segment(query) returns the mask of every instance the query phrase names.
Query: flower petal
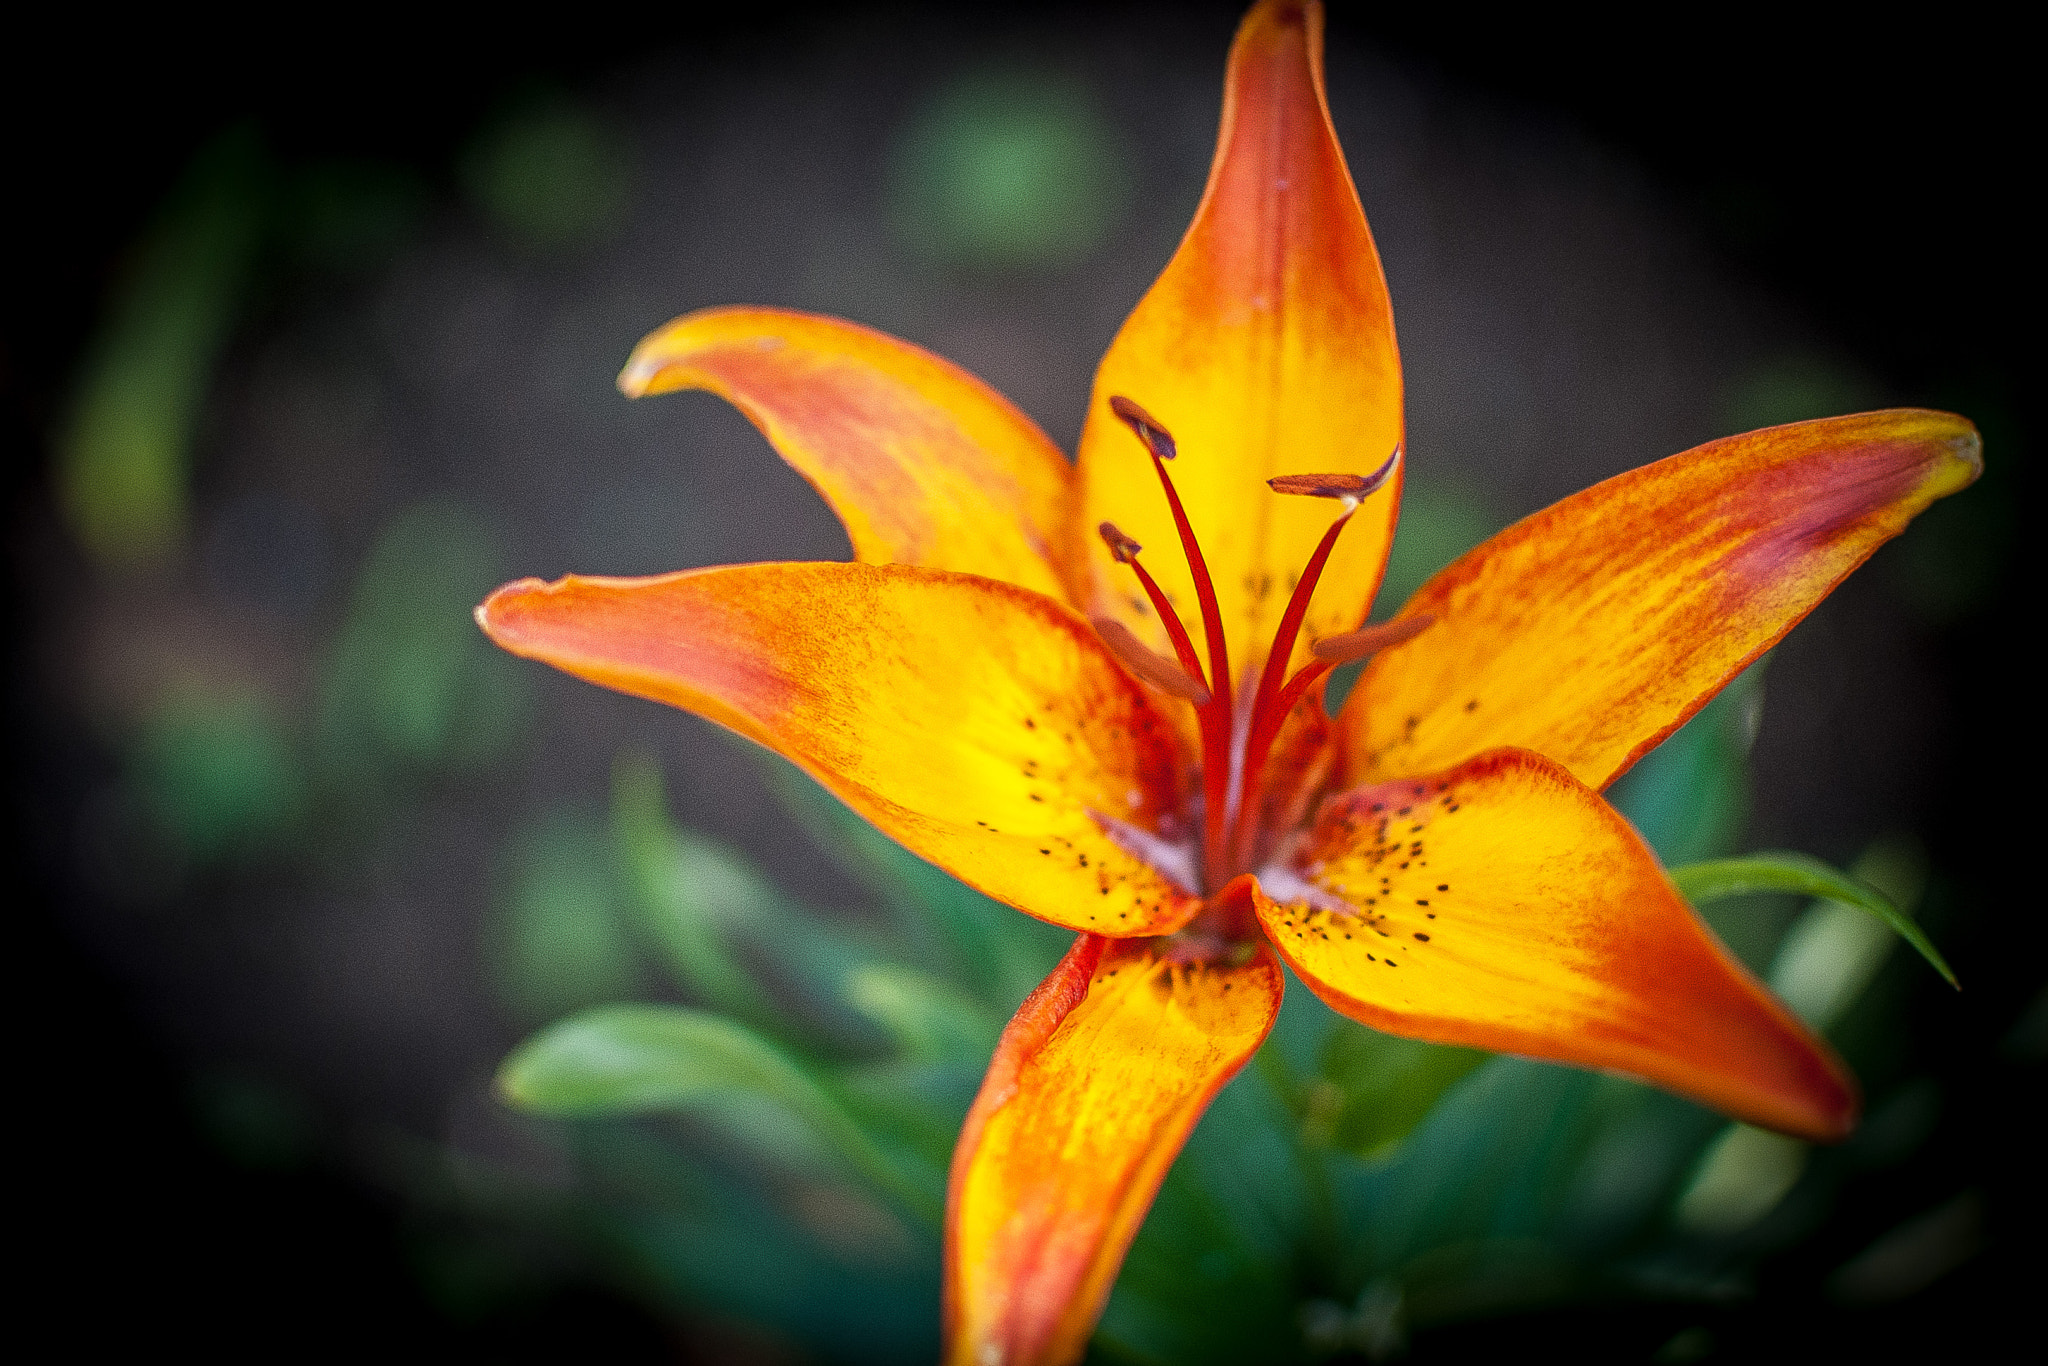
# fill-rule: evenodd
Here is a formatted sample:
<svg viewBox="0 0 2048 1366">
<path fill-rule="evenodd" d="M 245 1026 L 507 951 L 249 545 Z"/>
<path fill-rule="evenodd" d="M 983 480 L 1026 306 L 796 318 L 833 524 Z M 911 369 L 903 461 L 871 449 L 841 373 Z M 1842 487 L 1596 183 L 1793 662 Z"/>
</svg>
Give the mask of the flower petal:
<svg viewBox="0 0 2048 1366">
<path fill-rule="evenodd" d="M 794 761 L 892 838 L 989 894 L 1052 922 L 1111 935 L 1161 934 L 1183 924 L 1200 903 L 1112 839 L 1104 820 L 1153 834 L 1185 804 L 1184 779 L 1172 736 L 1140 688 L 1070 612 L 1046 597 L 989 579 L 905 566 L 804 563 L 720 567 L 642 579 L 523 580 L 498 589 L 477 612 L 482 627 L 504 648 L 613 689 L 675 705 L 720 723 Z"/>
<path fill-rule="evenodd" d="M 1549 755 L 1590 786 L 1603 788 L 1694 713 L 1737 673 L 1778 641 L 1852 570 L 1931 502 L 1967 486 L 1981 470 L 1981 443 L 1971 424 L 1950 414 L 1895 410 L 1782 426 L 1720 440 L 1603 482 L 1514 525 L 1444 570 L 1413 596 L 1401 614 L 1434 613 L 1435 623 L 1416 639 L 1373 660 L 1339 718 L 1352 782 L 1434 771 L 1496 746 L 1514 745 Z"/>
<path fill-rule="evenodd" d="M 975 376 L 909 343 L 837 318 L 764 308 L 721 308 L 686 315 L 649 335 L 636 348 L 618 382 L 629 397 L 697 387 L 715 392 L 740 408 L 785 459 L 814 485 L 842 519 L 858 561 L 923 565 L 999 578 L 1068 601 L 1074 600 L 1061 563 L 1073 514 L 1073 470 L 1064 456 L 1030 419 Z"/>
<path fill-rule="evenodd" d="M 1080 446 L 1084 528 L 1110 519 L 1153 550 L 1145 562 L 1193 624 L 1195 599 L 1171 519 L 1143 449 L 1108 407 L 1112 395 L 1135 400 L 1172 431 L 1180 454 L 1171 469 L 1215 580 L 1234 662 L 1248 672 L 1261 661 L 1296 579 L 1337 509 L 1324 499 L 1275 496 L 1262 481 L 1307 470 L 1374 471 L 1403 438 L 1402 386 L 1391 311 L 1380 262 L 1328 116 L 1322 76 L 1322 17 L 1319 5 L 1269 0 L 1246 16 L 1230 53 L 1217 150 L 1205 196 L 1176 255 L 1125 324 L 1099 368 Z M 1350 630 L 1363 620 L 1380 577 L 1398 505 L 1400 470 L 1354 517 L 1324 574 L 1298 655 L 1312 637 Z M 1165 648 L 1163 635 L 1124 570 L 1091 535 L 1081 549 L 1093 581 L 1092 614 L 1117 613 L 1154 648 Z"/>
<path fill-rule="evenodd" d="M 1357 789 L 1325 804 L 1299 857 L 1316 891 L 1259 906 L 1271 942 L 1307 985 L 1340 1012 L 1385 1032 L 1631 1073 L 1753 1123 L 1821 1140 L 1839 1139 L 1852 1127 L 1857 1107 L 1854 1084 L 1833 1054 L 1720 945 L 1667 880 L 1649 850 L 1619 814 L 1554 762 L 1524 750 L 1497 750 L 1439 775 Z M 1285 879 L 1267 876 L 1271 892 L 1286 893 Z"/>
<path fill-rule="evenodd" d="M 1006 1029 L 956 1147 L 949 1189 L 946 1256 L 946 1360 L 956 1366 L 1058 1366 L 1080 1359 L 1127 1250 L 1168 1169 L 1209 1101 L 1258 1049 L 1277 1015 L 1284 984 L 1278 965 L 1263 946 L 1243 965 L 1174 963 L 1158 941 L 1115 942 L 1085 935 L 1023 1005 Z"/>
</svg>

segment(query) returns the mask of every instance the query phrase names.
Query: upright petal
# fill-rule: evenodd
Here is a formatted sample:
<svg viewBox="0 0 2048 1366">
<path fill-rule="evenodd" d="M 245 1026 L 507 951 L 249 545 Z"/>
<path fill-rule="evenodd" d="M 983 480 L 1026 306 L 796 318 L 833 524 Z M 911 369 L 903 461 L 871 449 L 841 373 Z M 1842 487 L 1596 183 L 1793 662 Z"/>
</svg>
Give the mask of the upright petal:
<svg viewBox="0 0 2048 1366">
<path fill-rule="evenodd" d="M 1064 565 L 1073 513 L 1073 470 L 1064 456 L 1032 421 L 981 380 L 914 345 L 844 320 L 775 309 L 725 307 L 686 315 L 651 334 L 636 348 L 618 382 L 629 397 L 697 387 L 715 392 L 740 408 L 785 459 L 813 484 L 843 520 L 857 560 L 951 569 L 1001 579 L 1068 601 L 1073 599 Z"/>
<path fill-rule="evenodd" d="M 1942 412 L 1894 410 L 1771 428 L 1713 442 L 1605 481 L 1520 522 L 1458 560 L 1418 591 L 1402 614 L 1432 613 L 1436 622 L 1416 639 L 1375 658 L 1352 693 L 1340 721 L 1351 782 L 1435 771 L 1497 746 L 1519 746 L 1550 756 L 1590 786 L 1603 788 L 1707 702 L 1733 676 L 1777 642 L 1848 574 L 1931 502 L 1967 486 L 1981 470 L 1981 442 L 1968 421 Z"/>
<path fill-rule="evenodd" d="M 975 576 L 902 566 L 804 563 L 720 567 L 642 579 L 523 580 L 499 589 L 478 611 L 479 621 L 497 644 L 596 683 L 703 715 L 795 761 L 886 834 L 996 898 L 1054 923 L 1114 936 L 1167 932 L 1184 922 L 1200 904 L 1109 834 L 1120 825 L 1155 835 L 1184 806 L 1184 781 L 1174 741 L 1146 696 L 1071 612 L 1041 595 Z"/>
<path fill-rule="evenodd" d="M 1299 857 L 1312 892 L 1267 878 L 1285 905 L 1261 899 L 1260 916 L 1275 947 L 1308 986 L 1340 1012 L 1387 1032 L 1633 1074 L 1753 1123 L 1821 1140 L 1840 1139 L 1853 1124 L 1857 1106 L 1853 1083 L 1833 1055 L 1721 947 L 1664 876 L 1655 859 L 1622 817 L 1563 768 L 1529 751 L 1498 750 L 1438 775 L 1362 788 L 1326 803 Z"/>
<path fill-rule="evenodd" d="M 1178 252 L 1122 328 L 1098 371 L 1079 451 L 1086 528 L 1109 519 L 1152 548 L 1146 563 L 1193 623 L 1193 584 L 1177 552 L 1175 530 L 1143 451 L 1107 405 L 1114 394 L 1136 401 L 1172 431 L 1180 451 L 1172 471 L 1216 581 L 1233 660 L 1248 671 L 1262 660 L 1291 588 L 1334 512 L 1323 500 L 1274 496 L 1261 482 L 1270 476 L 1308 471 L 1376 469 L 1403 438 L 1402 386 L 1390 305 L 1377 253 L 1329 119 L 1323 84 L 1321 6 L 1296 0 L 1267 0 L 1246 16 L 1230 52 L 1218 145 L 1204 198 Z M 1325 573 L 1304 640 L 1357 627 L 1368 608 L 1385 560 L 1399 497 L 1398 474 L 1356 514 Z M 1082 548 L 1093 582 L 1092 612 L 1115 612 L 1158 649 L 1165 640 L 1121 569 L 1090 535 Z"/>
<path fill-rule="evenodd" d="M 1257 1050 L 1278 1014 L 1283 975 L 1263 945 L 1242 965 L 1175 963 L 1161 944 L 1084 937 L 1022 1006 L 1002 1038 L 956 1147 L 949 1189 L 945 1275 L 946 1360 L 954 1366 L 1063 1366 L 1081 1357 L 1123 1258 L 1168 1169 L 1209 1101 Z"/>
</svg>

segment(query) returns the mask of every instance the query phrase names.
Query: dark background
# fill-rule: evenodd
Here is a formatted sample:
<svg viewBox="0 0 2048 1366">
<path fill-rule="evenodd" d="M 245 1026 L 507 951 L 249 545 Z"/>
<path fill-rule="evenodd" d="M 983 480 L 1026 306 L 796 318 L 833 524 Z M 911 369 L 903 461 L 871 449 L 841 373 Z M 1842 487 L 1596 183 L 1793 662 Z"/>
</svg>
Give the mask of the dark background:
<svg viewBox="0 0 2048 1366">
<path fill-rule="evenodd" d="M 2040 158 L 2020 37 L 1958 6 L 1879 25 L 1709 11 L 1669 25 L 1336 4 L 1331 24 L 1485 101 L 1559 116 L 1636 163 L 1742 272 L 1801 310 L 1894 392 L 1945 408 L 1985 395 L 2005 424 L 1987 431 L 1987 497 L 2027 514 L 2036 506 L 2032 453 L 2041 419 L 2034 341 L 2039 217 L 2025 207 Z M 66 937 L 48 908 L 74 891 L 38 850 L 39 783 L 78 741 L 34 727 L 27 671 L 10 669 L 6 878 L 17 884 L 9 1002 L 15 1087 L 17 1254 L 32 1263 L 29 1320 L 80 1344 L 190 1346 L 228 1355 L 319 1355 L 401 1344 L 462 1359 L 725 1357 L 735 1346 L 707 1336 L 686 1339 L 600 1291 L 559 1290 L 518 1311 L 462 1323 L 428 1303 L 409 1270 L 406 1216 L 347 1178 L 315 1171 L 270 1172 L 229 1161 L 190 1124 L 179 1071 L 95 960 Z M 226 124 L 253 118 L 281 156 L 376 156 L 445 182 L 460 141 L 504 92 L 537 76 L 572 88 L 653 47 L 767 43 L 806 16 L 711 17 L 674 5 L 629 13 L 590 11 L 550 29 L 504 25 L 423 33 L 392 17 L 291 34 L 178 22 L 59 22 L 12 40 L 0 88 L 13 150 L 0 364 L 9 527 L 44 514 L 44 442 L 121 253 L 201 142 Z M 2010 563 L 1992 601 L 1947 626 L 1938 671 L 1952 725 L 1929 854 L 2006 914 L 1987 917 L 2000 942 L 1975 946 L 1965 995 L 1914 997 L 1914 1024 L 1958 1060 L 1943 1077 L 1955 1120 L 1941 1129 L 1939 1165 L 1975 1171 L 1999 1225 L 2023 1229 L 1913 1301 L 1859 1314 L 1787 1309 L 1770 1285 L 1812 1283 L 1882 1228 L 1835 1230 L 1770 1267 L 1761 1299 L 1710 1318 L 1724 1354 L 1902 1359 L 2016 1327 L 2039 1283 L 2043 1136 L 2008 1091 L 2040 1074 L 1982 1061 L 2039 981 L 2048 935 L 2018 872 L 2037 835 L 2031 782 L 2039 726 L 2018 643 L 2040 620 Z M 1600 1358 L 1648 1360 L 1679 1317 L 1650 1309 L 1557 1314 L 1543 1322 L 1458 1329 L 1417 1343 L 1418 1359 L 1479 1358 L 1544 1337 Z M 1228 37 L 1235 6 L 1158 10 L 1160 22 Z M 948 20 L 1000 31 L 1012 16 L 998 4 Z M 23 640 L 30 603 L 8 594 L 9 639 Z M 1901 1215 L 1948 1192 L 1900 1190 Z"/>
</svg>

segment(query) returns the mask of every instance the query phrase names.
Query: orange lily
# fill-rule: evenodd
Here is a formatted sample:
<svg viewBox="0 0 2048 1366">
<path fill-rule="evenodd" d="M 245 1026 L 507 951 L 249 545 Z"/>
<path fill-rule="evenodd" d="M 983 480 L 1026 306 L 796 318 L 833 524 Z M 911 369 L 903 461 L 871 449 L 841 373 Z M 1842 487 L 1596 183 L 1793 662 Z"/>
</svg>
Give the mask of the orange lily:
<svg viewBox="0 0 2048 1366">
<path fill-rule="evenodd" d="M 1204 201 L 1177 252 L 1100 365 L 1076 464 L 985 384 L 921 349 L 844 321 L 774 310 L 722 308 L 682 317 L 640 343 L 619 381 L 629 395 L 707 388 L 737 404 L 842 517 L 857 562 L 731 565 L 640 579 L 520 580 L 493 593 L 477 617 L 498 644 L 592 681 L 706 716 L 796 762 L 885 833 L 987 893 L 1080 936 L 1006 1029 L 957 1145 L 950 1181 L 945 1276 L 947 1357 L 955 1363 L 1058 1363 L 1078 1358 L 1162 1178 L 1208 1102 L 1258 1048 L 1277 1016 L 1285 965 L 1340 1013 L 1398 1034 L 1629 1073 L 1757 1124 L 1824 1141 L 1849 1132 L 1858 1100 L 1843 1065 L 1714 940 L 1601 790 L 1708 701 L 1918 511 L 1977 477 L 1981 443 L 1962 418 L 1907 409 L 1796 424 L 1716 441 L 1604 482 L 1515 525 L 1437 575 L 1387 625 L 1362 629 L 1394 531 L 1402 469 L 1402 381 L 1384 275 L 1324 102 L 1318 6 L 1263 0 L 1243 22 L 1230 53 L 1218 147 Z M 1321 705 L 1327 669 L 1372 656 L 1335 719 Z M 1296 474 L 1344 459 L 1360 472 Z"/>
</svg>

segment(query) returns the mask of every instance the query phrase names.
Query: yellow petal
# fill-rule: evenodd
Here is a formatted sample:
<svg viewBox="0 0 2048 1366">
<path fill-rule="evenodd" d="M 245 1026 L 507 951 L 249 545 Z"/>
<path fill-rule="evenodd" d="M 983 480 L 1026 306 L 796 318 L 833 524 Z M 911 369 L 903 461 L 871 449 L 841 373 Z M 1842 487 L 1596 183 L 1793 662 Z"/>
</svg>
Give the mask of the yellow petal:
<svg viewBox="0 0 2048 1366">
<path fill-rule="evenodd" d="M 1329 120 L 1323 91 L 1321 9 L 1310 3 L 1261 3 L 1245 19 L 1230 53 L 1217 151 L 1205 196 L 1177 253 L 1120 331 L 1099 369 L 1080 447 L 1084 528 L 1111 519 L 1147 546 L 1146 563 L 1198 632 L 1193 587 L 1150 461 L 1108 404 L 1112 396 L 1130 397 L 1171 430 L 1180 454 L 1170 468 L 1215 578 L 1235 670 L 1254 670 L 1263 657 L 1294 581 L 1338 509 L 1323 499 L 1277 496 L 1265 487 L 1266 478 L 1309 470 L 1374 471 L 1403 438 L 1402 387 L 1389 302 L 1376 250 Z M 1303 640 L 1350 630 L 1363 620 L 1384 563 L 1399 495 L 1399 470 L 1354 516 L 1323 577 Z M 1079 547 L 1093 582 L 1091 614 L 1117 614 L 1156 650 L 1167 644 L 1125 569 L 1090 536 Z"/>
<path fill-rule="evenodd" d="M 1971 424 L 1950 414 L 1894 410 L 1772 428 L 1720 440 L 1609 480 L 1518 523 L 1451 565 L 1417 592 L 1400 615 L 1434 614 L 1436 621 L 1415 639 L 1378 656 L 1364 673 L 1339 718 L 1351 782 L 1435 771 L 1495 746 L 1516 745 L 1550 756 L 1590 786 L 1603 788 L 1702 706 L 1732 677 L 1775 643 L 1847 575 L 1931 502 L 1969 485 L 1981 469 L 1981 443 Z"/>
<path fill-rule="evenodd" d="M 1259 911 L 1271 942 L 1307 985 L 1336 1009 L 1370 1026 L 1396 1034 L 1629 1073 L 1756 1124 L 1826 1141 L 1846 1135 L 1858 1109 L 1854 1084 L 1833 1054 L 1712 937 L 1623 818 L 1562 768 L 1528 751 L 1500 749 L 1440 775 L 1360 788 L 1326 804 L 1298 857 L 1314 893 L 1306 896 L 1269 872 Z"/>
<path fill-rule="evenodd" d="M 1067 537 L 1073 514 L 1073 473 L 1069 462 L 1031 420 L 979 379 L 914 345 L 839 319 L 774 309 L 720 308 L 686 315 L 649 335 L 635 350 L 618 382 L 629 397 L 697 387 L 717 393 L 741 409 L 789 464 L 805 476 L 841 517 L 858 561 L 900 563 L 982 574 L 1072 601 L 1063 559 L 1073 553 Z"/>
<path fill-rule="evenodd" d="M 1276 1019 L 1283 989 L 1282 973 L 1263 945 L 1242 966 L 1175 964 L 1160 941 L 1115 942 L 1085 935 L 1019 1010 L 1004 1034 L 956 1147 L 949 1190 L 946 1256 L 946 1360 L 954 1366 L 1062 1366 L 1080 1359 L 1127 1250 L 1163 1178 L 1209 1101 L 1255 1052 Z"/>
<path fill-rule="evenodd" d="M 477 612 L 485 631 L 504 648 L 604 686 L 674 705 L 716 721 L 792 760 L 905 847 L 999 899 L 1056 924 L 1118 936 L 1171 931 L 1192 915 L 1200 903 L 1113 839 L 1108 821 L 1158 835 L 1184 806 L 1185 781 L 1171 734 L 1138 684 L 1120 669 L 1085 624 L 1049 598 L 988 579 L 906 566 L 808 563 L 718 567 L 644 579 L 523 580 L 498 589 Z"/>
</svg>

